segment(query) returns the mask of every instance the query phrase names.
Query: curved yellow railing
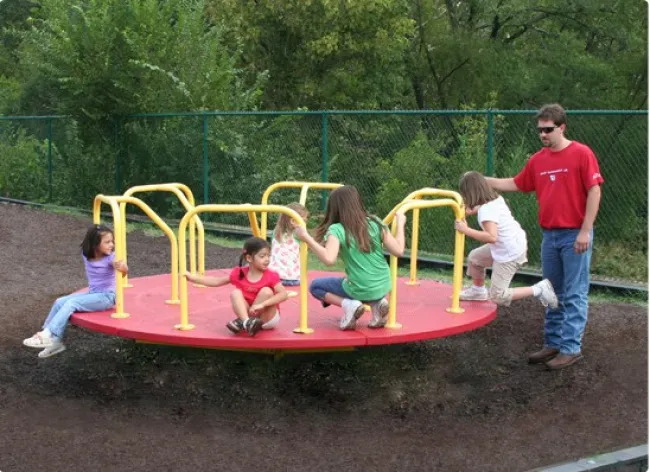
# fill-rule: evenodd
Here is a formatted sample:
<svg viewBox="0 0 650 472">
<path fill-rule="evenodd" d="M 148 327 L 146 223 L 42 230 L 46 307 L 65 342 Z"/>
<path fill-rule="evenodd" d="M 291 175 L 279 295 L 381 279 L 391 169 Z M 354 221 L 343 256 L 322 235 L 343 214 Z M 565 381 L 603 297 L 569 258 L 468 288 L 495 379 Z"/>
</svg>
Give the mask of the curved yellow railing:
<svg viewBox="0 0 650 472">
<path fill-rule="evenodd" d="M 272 184 L 268 187 L 263 194 L 262 198 L 261 205 L 267 205 L 270 194 L 274 191 L 280 188 L 301 188 L 299 203 L 305 206 L 307 197 L 307 193 L 310 188 L 328 190 L 332 190 L 342 186 L 343 184 L 319 182 L 305 182 L 283 181 Z M 266 240 L 267 230 L 267 212 L 262 212 L 261 217 L 261 222 L 260 233 Z"/>
<path fill-rule="evenodd" d="M 191 218 L 200 213 L 209 212 L 238 213 L 272 212 L 285 214 L 300 224 L 300 226 L 305 227 L 305 223 L 298 213 L 291 209 L 280 205 L 263 205 L 241 204 L 237 205 L 227 204 L 208 204 L 197 206 L 186 213 L 179 224 L 179 249 L 180 271 L 183 275 L 186 270 L 186 243 L 185 232 Z M 297 333 L 308 334 L 314 331 L 307 326 L 307 244 L 300 241 L 300 276 L 302 282 L 300 286 L 300 326 L 293 331 Z M 188 304 L 187 279 L 182 276 L 180 284 L 180 307 L 181 311 L 180 322 L 175 328 L 181 330 L 190 330 L 195 327 L 189 323 Z"/>
<path fill-rule="evenodd" d="M 385 225 L 392 223 L 392 232 L 395 236 L 397 229 L 396 222 L 393 216 L 397 213 L 405 213 L 410 210 L 417 211 L 421 209 L 445 206 L 451 206 L 454 212 L 455 218 L 459 220 L 465 218 L 465 209 L 463 204 L 454 199 L 420 200 L 411 200 L 409 201 L 405 199 L 394 208 L 384 220 Z M 446 310 L 452 313 L 463 313 L 464 309 L 460 308 L 460 292 L 462 287 L 465 234 L 455 230 L 454 265 L 452 287 L 452 302 L 451 307 Z M 391 281 L 392 285 L 389 303 L 389 317 L 386 326 L 388 328 L 400 328 L 401 326 L 396 320 L 397 288 L 397 257 L 391 254 L 390 263 Z M 414 220 L 414 228 L 417 227 Z"/>
<path fill-rule="evenodd" d="M 458 205 L 463 207 L 463 216 L 464 214 L 464 202 L 461 196 L 458 192 L 447 190 L 432 188 L 422 188 L 411 193 L 406 197 L 396 206 L 392 210 L 384 219 L 384 224 L 389 224 L 401 204 L 410 201 L 419 200 L 425 196 L 434 196 L 449 197 L 453 199 Z M 420 209 L 416 207 L 413 211 L 412 225 L 410 261 L 410 278 L 406 285 L 415 285 L 419 284 L 417 277 L 417 271 L 418 261 L 417 256 L 419 245 L 419 225 Z"/>
<path fill-rule="evenodd" d="M 171 275 L 172 279 L 171 288 L 171 298 L 164 302 L 168 304 L 179 304 L 180 300 L 178 296 L 178 246 L 176 237 L 172 229 L 144 202 L 134 197 L 116 196 L 106 196 L 99 194 L 95 199 L 93 209 L 93 219 L 96 225 L 100 220 L 100 214 L 101 202 L 107 202 L 107 199 L 112 202 L 119 203 L 122 209 L 127 203 L 136 205 L 166 234 L 170 241 L 172 265 L 171 266 Z M 124 240 L 120 240 L 119 244 L 123 251 L 121 255 L 116 252 L 116 258 L 126 261 L 126 246 Z M 121 217 L 119 226 L 115 220 L 114 224 L 114 232 L 125 231 L 122 225 L 123 220 Z M 117 248 L 119 238 L 115 236 Z M 121 210 L 117 213 L 118 217 L 122 215 Z"/>
<path fill-rule="evenodd" d="M 100 194 L 95 197 L 93 204 L 93 224 L 98 225 L 101 221 L 101 204 L 104 203 L 110 206 L 112 211 L 114 223 L 113 230 L 114 231 L 115 255 L 115 260 L 123 260 L 125 256 L 125 248 L 122 239 L 117 236 L 121 233 L 121 229 L 122 220 L 120 216 L 120 211 L 118 203 L 114 198 L 105 196 Z M 119 271 L 115 271 L 116 275 L 116 297 L 115 312 L 110 316 L 114 318 L 126 318 L 130 315 L 124 312 L 123 285 L 123 279 L 124 275 Z"/>
<path fill-rule="evenodd" d="M 182 204 L 186 211 L 188 211 L 195 206 L 195 200 L 190 188 L 184 184 L 178 183 L 167 183 L 163 184 L 141 185 L 129 188 L 122 196 L 129 197 L 137 193 L 159 191 L 164 191 L 174 193 Z M 190 221 L 190 271 L 195 274 L 197 270 L 197 262 L 195 232 L 198 233 L 198 273 L 204 274 L 205 245 L 204 226 L 198 216 Z M 123 244 L 126 249 L 126 203 L 121 203 L 122 231 Z M 128 285 L 128 277 L 125 277 L 125 287 L 130 287 L 133 285 Z"/>
</svg>

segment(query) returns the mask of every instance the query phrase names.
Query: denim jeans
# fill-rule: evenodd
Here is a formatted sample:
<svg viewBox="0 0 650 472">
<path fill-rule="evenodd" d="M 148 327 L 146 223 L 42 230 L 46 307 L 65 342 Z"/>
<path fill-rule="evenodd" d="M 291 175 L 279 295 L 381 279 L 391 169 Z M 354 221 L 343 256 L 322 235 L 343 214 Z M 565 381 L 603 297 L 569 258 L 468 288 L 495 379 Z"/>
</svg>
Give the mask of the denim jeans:
<svg viewBox="0 0 650 472">
<path fill-rule="evenodd" d="M 559 230 L 544 230 L 542 244 L 542 267 L 543 277 L 549 279 L 553 286 L 558 297 L 559 307 L 555 310 L 547 309 L 545 314 L 544 339 L 545 346 L 558 349 L 564 354 L 580 354 L 582 338 L 587 321 L 588 307 L 588 297 L 590 277 L 590 265 L 593 242 L 593 230 L 590 235 L 590 247 L 583 253 L 575 253 L 574 245 L 579 229 L 561 229 Z"/>
<path fill-rule="evenodd" d="M 51 310 L 44 323 L 43 328 L 47 328 L 54 336 L 61 338 L 63 335 L 69 319 L 74 312 L 90 312 L 107 310 L 115 305 L 115 292 L 94 292 L 92 293 L 77 293 L 58 298 L 53 305 Z"/>
<path fill-rule="evenodd" d="M 330 293 L 345 298 L 351 298 L 344 290 L 342 285 L 344 278 L 342 277 L 321 277 L 313 280 L 310 285 L 309 290 L 312 296 L 317 299 L 322 301 L 324 307 L 330 306 L 323 301 L 326 293 Z"/>
</svg>

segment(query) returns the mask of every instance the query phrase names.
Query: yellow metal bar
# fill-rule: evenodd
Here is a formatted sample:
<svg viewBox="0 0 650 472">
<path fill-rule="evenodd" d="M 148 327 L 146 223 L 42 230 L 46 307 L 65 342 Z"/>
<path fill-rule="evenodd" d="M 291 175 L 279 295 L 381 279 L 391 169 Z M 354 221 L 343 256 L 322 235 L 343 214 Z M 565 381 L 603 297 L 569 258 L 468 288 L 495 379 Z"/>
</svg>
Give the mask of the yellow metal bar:
<svg viewBox="0 0 650 472">
<path fill-rule="evenodd" d="M 261 205 L 267 205 L 271 193 L 277 189 L 282 188 L 301 188 L 300 203 L 304 205 L 306 204 L 306 196 L 309 188 L 320 189 L 327 189 L 331 190 L 342 186 L 342 184 L 321 182 L 305 182 L 283 181 L 281 182 L 277 182 L 269 186 L 264 192 L 262 198 Z M 262 238 L 266 239 L 267 233 L 267 212 L 262 212 L 261 216 L 260 233 Z"/>
<path fill-rule="evenodd" d="M 453 313 L 463 313 L 464 309 L 460 308 L 460 293 L 462 286 L 465 234 L 455 231 L 454 264 L 452 287 L 452 306 L 446 310 Z M 456 220 L 462 220 L 465 216 L 465 209 L 464 204 L 460 204 L 454 199 L 439 199 L 435 200 L 418 200 L 404 201 L 398 205 L 398 212 L 405 213 L 410 210 L 447 206 L 451 206 Z"/>
<path fill-rule="evenodd" d="M 261 233 L 258 224 L 257 217 L 255 212 L 249 212 L 248 215 L 249 220 L 251 227 L 253 236 L 257 237 L 261 237 Z M 264 239 L 266 239 L 265 236 Z"/>
<path fill-rule="evenodd" d="M 178 265 L 178 245 L 176 236 L 172 229 L 145 203 L 141 200 L 137 198 L 128 196 L 114 196 L 109 197 L 120 203 L 121 207 L 126 205 L 127 203 L 136 205 L 166 234 L 169 239 L 171 248 L 171 275 L 172 279 L 171 288 L 171 298 L 164 303 L 169 304 L 179 304 L 180 300 L 178 294 L 178 282 L 179 278 Z"/>
<path fill-rule="evenodd" d="M 280 205 L 260 205 L 242 204 L 238 205 L 216 204 L 198 205 L 186 213 L 179 224 L 179 250 L 180 272 L 184 273 L 186 269 L 186 241 L 185 234 L 189 222 L 196 214 L 207 212 L 240 213 L 263 212 L 275 212 L 285 214 L 305 228 L 305 223 L 298 213 L 291 209 Z M 307 243 L 301 242 L 300 247 L 301 276 L 300 297 L 300 326 L 294 331 L 300 333 L 310 333 L 314 331 L 307 327 Z M 190 330 L 195 327 L 189 323 L 187 279 L 182 277 L 180 283 L 180 323 L 174 326 L 180 330 Z"/>
<path fill-rule="evenodd" d="M 120 212 L 122 224 L 121 229 L 121 234 L 115 234 L 113 238 L 118 238 L 118 237 L 122 239 L 122 246 L 124 249 L 124 262 L 128 264 L 128 254 L 126 240 L 126 203 L 120 202 Z M 129 283 L 128 278 L 128 274 L 123 274 L 123 287 L 128 288 L 134 287 Z"/>
<path fill-rule="evenodd" d="M 406 283 L 409 285 L 418 285 L 419 283 L 417 280 L 417 256 L 419 239 L 420 211 L 419 209 L 413 209 L 412 228 L 412 235 L 410 261 L 410 280 Z"/>
<path fill-rule="evenodd" d="M 198 260 L 198 272 L 202 275 L 205 271 L 205 242 L 204 227 L 202 222 L 198 216 L 191 220 L 190 225 L 190 270 L 193 274 L 197 272 L 197 258 Z M 188 211 L 195 206 L 195 199 L 189 187 L 181 183 L 166 183 L 164 184 L 156 184 L 135 186 L 128 189 L 122 196 L 129 197 L 137 193 L 159 191 L 163 191 L 170 192 L 175 194 L 186 211 Z M 126 211 L 123 212 L 124 243 L 126 248 Z M 196 243 L 195 234 L 198 234 L 198 259 L 196 253 Z"/>
<path fill-rule="evenodd" d="M 397 257 L 391 254 L 390 259 L 391 289 L 389 301 L 389 313 L 387 322 L 385 327 L 389 329 L 398 329 L 402 327 L 402 325 L 396 322 L 397 294 L 397 280 L 398 264 Z M 395 236 L 397 232 L 397 223 L 395 219 L 392 220 L 392 234 Z"/>
<path fill-rule="evenodd" d="M 122 240 L 119 236 L 122 230 L 122 221 L 118 204 L 115 198 L 99 194 L 95 198 L 93 204 L 93 223 L 97 225 L 101 223 L 101 203 L 107 204 L 111 207 L 113 216 L 113 225 L 115 248 L 115 258 L 118 260 L 124 260 L 125 254 L 125 248 Z M 115 312 L 110 316 L 114 318 L 127 318 L 130 314 L 124 312 L 123 281 L 123 274 L 116 270 L 116 297 Z"/>
<path fill-rule="evenodd" d="M 459 193 L 454 191 L 434 188 L 422 188 L 411 193 L 407 196 L 398 204 L 394 207 L 384 219 L 384 224 L 389 224 L 402 203 L 413 200 L 418 200 L 425 196 L 432 196 L 449 197 L 456 201 L 460 205 L 464 204 L 462 197 Z"/>
</svg>

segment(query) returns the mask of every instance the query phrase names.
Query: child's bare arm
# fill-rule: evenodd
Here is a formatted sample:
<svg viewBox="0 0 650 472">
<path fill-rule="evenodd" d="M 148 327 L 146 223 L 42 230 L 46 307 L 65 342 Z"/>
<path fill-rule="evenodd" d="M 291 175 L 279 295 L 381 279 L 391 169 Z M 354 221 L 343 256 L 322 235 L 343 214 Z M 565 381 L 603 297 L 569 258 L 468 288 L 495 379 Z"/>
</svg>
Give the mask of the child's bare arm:
<svg viewBox="0 0 650 472">
<path fill-rule="evenodd" d="M 406 216 L 400 213 L 396 213 L 395 218 L 397 222 L 397 232 L 395 236 L 387 229 L 382 230 L 382 240 L 385 247 L 391 254 L 398 257 L 403 255 L 405 247 L 405 241 L 404 228 L 406 221 Z"/>
<path fill-rule="evenodd" d="M 285 288 L 280 282 L 274 288 L 275 293 L 273 296 L 261 303 L 253 305 L 249 308 L 251 313 L 256 313 L 265 309 L 271 306 L 276 305 L 285 301 L 288 297 L 288 293 Z"/>
<path fill-rule="evenodd" d="M 184 276 L 188 281 L 211 287 L 218 287 L 226 285 L 230 283 L 230 277 L 228 276 L 217 277 L 193 275 L 189 272 L 185 272 Z"/>
</svg>

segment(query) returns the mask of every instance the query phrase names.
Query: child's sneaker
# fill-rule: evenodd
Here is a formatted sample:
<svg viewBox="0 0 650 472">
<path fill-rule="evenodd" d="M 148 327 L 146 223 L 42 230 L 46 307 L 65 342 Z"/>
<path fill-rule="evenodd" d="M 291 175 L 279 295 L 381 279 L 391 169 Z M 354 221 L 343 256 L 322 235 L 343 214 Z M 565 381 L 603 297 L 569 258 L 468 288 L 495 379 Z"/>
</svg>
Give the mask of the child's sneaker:
<svg viewBox="0 0 650 472">
<path fill-rule="evenodd" d="M 53 356 L 66 350 L 66 346 L 58 339 L 54 339 L 51 345 L 42 350 L 38 355 L 39 358 L 47 358 Z"/>
<path fill-rule="evenodd" d="M 243 327 L 248 333 L 250 337 L 254 336 L 261 330 L 264 323 L 260 318 L 250 318 L 243 323 Z"/>
<path fill-rule="evenodd" d="M 29 347 L 33 348 L 42 349 L 52 346 L 53 342 L 52 337 L 45 332 L 41 331 L 42 332 L 38 332 L 31 337 L 23 340 L 23 345 Z"/>
<path fill-rule="evenodd" d="M 386 298 L 382 298 L 382 299 L 376 302 L 370 303 L 371 310 L 373 319 L 368 323 L 368 328 L 374 328 L 372 329 L 380 328 L 384 327 L 386 323 L 388 318 L 389 308 L 389 303 Z"/>
<path fill-rule="evenodd" d="M 477 287 L 473 286 L 461 291 L 460 296 L 460 300 L 467 301 L 487 301 L 489 298 L 488 290 L 484 287 Z"/>
<path fill-rule="evenodd" d="M 344 305 L 343 310 L 344 314 L 340 321 L 340 330 L 351 330 L 356 328 L 356 321 L 364 314 L 365 310 L 365 306 L 360 301 L 356 300 L 350 300 Z"/>
<path fill-rule="evenodd" d="M 536 297 L 539 299 L 543 306 L 547 306 L 551 309 L 557 309 L 558 305 L 558 300 L 553 287 L 551 283 L 548 279 L 544 279 L 536 284 L 535 285 L 541 289 L 541 293 Z"/>
<path fill-rule="evenodd" d="M 243 328 L 243 321 L 238 318 L 236 318 L 228 323 L 226 326 L 230 331 L 236 334 L 240 332 Z"/>
</svg>

